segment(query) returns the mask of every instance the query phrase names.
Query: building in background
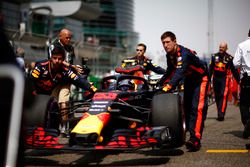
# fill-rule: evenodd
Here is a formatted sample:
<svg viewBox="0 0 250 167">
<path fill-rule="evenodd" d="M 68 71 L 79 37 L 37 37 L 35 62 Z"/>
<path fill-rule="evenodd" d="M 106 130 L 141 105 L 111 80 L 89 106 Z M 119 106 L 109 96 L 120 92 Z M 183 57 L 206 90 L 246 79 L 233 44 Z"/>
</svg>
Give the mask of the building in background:
<svg viewBox="0 0 250 167">
<path fill-rule="evenodd" d="M 74 34 L 73 39 L 76 54 L 79 64 L 82 58 L 88 59 L 87 63 L 90 67 L 93 75 L 102 75 L 108 71 L 112 70 L 120 61 L 124 57 L 134 52 L 134 46 L 136 45 L 138 38 L 138 34 L 133 31 L 133 24 L 134 4 L 133 0 L 120 1 L 116 0 L 94 0 L 72 1 L 61 1 L 49 0 L 45 1 L 33 0 L 20 1 L 16 0 L 3 0 L 1 6 L 1 11 L 4 16 L 4 21 L 5 29 L 14 45 L 25 48 L 25 57 L 27 61 L 33 61 L 39 59 L 47 58 L 47 47 L 48 43 L 56 38 L 60 29 L 65 27 L 71 30 Z"/>
<path fill-rule="evenodd" d="M 83 20 L 84 27 L 83 25 L 84 38 L 85 42 L 91 45 L 99 45 L 96 51 L 99 55 L 93 64 L 97 64 L 96 67 L 92 66 L 92 69 L 95 69 L 97 71 L 109 71 L 113 69 L 121 59 L 130 54 L 134 53 L 134 48 L 137 43 L 138 39 L 138 33 L 134 32 L 133 28 L 134 26 L 134 1 L 132 0 L 121 1 L 117 0 L 86 0 L 84 1 L 90 4 L 99 6 L 102 12 L 102 14 L 97 19 L 87 20 Z"/>
</svg>

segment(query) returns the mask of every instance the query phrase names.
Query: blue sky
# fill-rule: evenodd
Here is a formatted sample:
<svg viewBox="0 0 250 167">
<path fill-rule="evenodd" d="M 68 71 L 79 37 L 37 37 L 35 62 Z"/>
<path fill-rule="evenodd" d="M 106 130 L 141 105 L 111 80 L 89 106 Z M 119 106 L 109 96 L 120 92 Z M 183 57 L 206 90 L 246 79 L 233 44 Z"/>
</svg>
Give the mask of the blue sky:
<svg viewBox="0 0 250 167">
<path fill-rule="evenodd" d="M 139 33 L 139 42 L 143 42 L 148 46 L 147 55 L 153 59 L 153 60 L 162 62 L 162 58 L 165 53 L 162 46 L 160 39 L 161 34 L 166 31 L 171 31 L 176 34 L 178 43 L 197 51 L 200 56 L 207 55 L 208 51 L 208 0 L 135 0 L 135 9 L 134 30 Z M 238 43 L 246 39 L 248 31 L 250 27 L 250 0 L 213 0 L 213 31 L 214 29 L 212 52 L 217 52 L 219 43 L 224 41 L 228 43 L 229 48 L 228 52 L 233 55 L 236 49 Z"/>
</svg>

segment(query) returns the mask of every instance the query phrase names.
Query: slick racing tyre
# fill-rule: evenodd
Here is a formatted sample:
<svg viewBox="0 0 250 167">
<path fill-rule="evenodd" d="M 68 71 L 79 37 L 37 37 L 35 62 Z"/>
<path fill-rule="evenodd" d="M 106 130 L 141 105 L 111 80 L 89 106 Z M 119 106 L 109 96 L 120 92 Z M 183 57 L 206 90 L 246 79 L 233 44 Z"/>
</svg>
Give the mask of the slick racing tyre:
<svg viewBox="0 0 250 167">
<path fill-rule="evenodd" d="M 174 147 L 178 147 L 182 146 L 185 142 L 185 119 L 182 106 L 182 100 L 180 95 L 178 94 L 163 93 L 161 94 L 157 94 L 153 97 L 152 104 L 152 121 L 153 127 L 158 126 L 163 126 L 170 127 L 172 140 L 169 144 Z"/>
<path fill-rule="evenodd" d="M 57 100 L 53 97 L 51 97 L 48 102 L 47 105 L 45 114 L 44 119 L 45 117 L 44 122 L 44 127 L 50 129 L 59 129 L 60 120 L 59 107 Z"/>
<path fill-rule="evenodd" d="M 47 95 L 37 95 L 35 96 L 34 97 L 34 101 L 31 107 L 26 110 L 28 111 L 25 111 L 24 120 L 25 118 L 25 126 L 30 127 L 34 127 L 41 126 L 45 128 L 47 128 L 58 129 L 60 121 L 58 111 L 59 113 L 59 107 L 57 101 L 53 98 Z"/>
<path fill-rule="evenodd" d="M 30 127 L 31 126 L 44 126 L 44 120 L 47 108 L 47 105 L 50 98 L 48 95 L 36 95 L 32 97 L 33 102 L 31 106 L 30 104 L 30 107 L 26 109 L 24 113 L 25 125 Z"/>
</svg>

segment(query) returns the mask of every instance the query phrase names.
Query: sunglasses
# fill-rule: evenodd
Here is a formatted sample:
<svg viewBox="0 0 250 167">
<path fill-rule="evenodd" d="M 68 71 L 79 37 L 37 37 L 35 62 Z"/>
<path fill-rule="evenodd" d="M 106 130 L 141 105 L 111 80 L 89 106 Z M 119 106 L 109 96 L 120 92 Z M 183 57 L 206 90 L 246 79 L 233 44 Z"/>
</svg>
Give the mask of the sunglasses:
<svg viewBox="0 0 250 167">
<path fill-rule="evenodd" d="M 138 51 L 142 52 L 144 50 L 136 49 L 136 51 Z"/>
</svg>

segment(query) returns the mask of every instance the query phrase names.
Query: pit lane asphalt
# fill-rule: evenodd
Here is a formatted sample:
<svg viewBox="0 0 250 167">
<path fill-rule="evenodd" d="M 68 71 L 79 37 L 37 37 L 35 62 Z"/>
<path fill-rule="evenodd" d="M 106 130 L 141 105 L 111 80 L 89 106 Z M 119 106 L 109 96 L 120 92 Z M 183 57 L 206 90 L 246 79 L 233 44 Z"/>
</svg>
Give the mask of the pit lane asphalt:
<svg viewBox="0 0 250 167">
<path fill-rule="evenodd" d="M 152 166 L 159 167 L 233 167 L 250 167 L 250 151 L 245 149 L 245 144 L 250 143 L 250 139 L 242 139 L 242 133 L 243 127 L 240 120 L 240 115 L 239 108 L 229 102 L 228 104 L 226 116 L 224 121 L 220 122 L 216 120 L 217 113 L 215 104 L 210 105 L 208 111 L 207 119 L 206 119 L 202 142 L 202 148 L 197 152 L 188 152 L 184 146 L 177 149 L 167 150 L 159 150 L 145 149 L 131 153 L 96 152 L 78 153 L 61 153 L 49 151 L 26 150 L 25 163 L 25 167 L 62 167 L 71 166 L 80 167 L 93 166 L 108 167 L 121 166 L 125 167 L 129 166 L 146 167 Z"/>
</svg>

